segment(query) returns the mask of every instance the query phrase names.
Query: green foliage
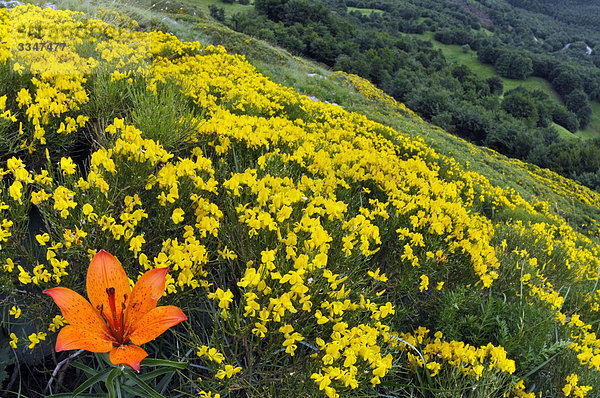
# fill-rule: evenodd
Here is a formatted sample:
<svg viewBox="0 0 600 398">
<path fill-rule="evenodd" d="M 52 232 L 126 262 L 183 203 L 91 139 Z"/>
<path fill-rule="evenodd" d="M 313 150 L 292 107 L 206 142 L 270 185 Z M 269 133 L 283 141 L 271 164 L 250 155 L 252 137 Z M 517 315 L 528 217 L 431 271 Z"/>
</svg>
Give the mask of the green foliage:
<svg viewBox="0 0 600 398">
<path fill-rule="evenodd" d="M 208 6 L 210 14 L 211 17 L 219 21 L 224 21 L 225 19 L 225 12 L 223 8 L 212 4 Z"/>
<path fill-rule="evenodd" d="M 445 44 L 450 44 L 467 45 L 472 42 L 472 38 L 470 33 L 468 30 L 458 29 L 450 29 L 437 31 L 434 36 L 435 40 Z"/>
<path fill-rule="evenodd" d="M 444 331 L 448 337 L 457 336 L 475 344 L 484 344 L 491 341 L 503 342 L 512 357 L 517 357 L 529 372 L 536 385 L 542 385 L 548 375 L 544 370 L 564 367 L 563 373 L 568 372 L 568 364 L 575 364 L 576 358 L 564 358 L 558 354 L 564 347 L 561 342 L 546 337 L 553 332 L 550 311 L 543 311 L 518 303 L 518 298 L 501 295 L 519 278 L 517 274 L 506 271 L 507 278 L 499 283 L 499 290 L 489 295 L 482 295 L 480 289 L 459 289 L 452 293 L 444 291 L 437 302 L 431 295 L 423 299 L 420 304 L 432 306 L 430 324 Z M 452 67 L 444 77 L 448 79 L 442 87 L 444 78 L 429 87 L 419 86 L 419 93 L 424 94 L 439 89 L 443 90 L 441 96 L 431 96 L 432 105 L 423 101 L 419 105 L 430 113 L 433 118 L 461 126 L 461 130 L 507 153 L 525 157 L 535 140 L 534 136 L 523 131 L 521 125 L 514 121 L 498 121 L 492 112 L 484 112 L 481 106 L 464 104 L 456 99 L 462 96 L 477 98 L 479 81 L 470 74 L 468 69 Z M 146 92 L 143 86 L 128 91 L 104 76 L 93 83 L 106 95 L 97 97 L 92 109 L 99 115 L 97 124 L 116 115 L 101 104 L 107 99 L 114 100 L 122 111 L 129 110 L 133 122 L 175 152 L 179 149 L 177 142 L 185 141 L 190 127 L 184 123 L 187 118 L 196 116 L 184 98 L 171 86 L 159 87 L 159 96 Z M 245 380 L 251 380 L 253 372 L 265 377 L 260 385 L 215 385 L 216 390 L 243 388 L 257 396 L 300 395 L 318 395 L 318 391 L 306 382 L 308 370 L 301 367 L 292 368 L 288 357 L 275 355 L 267 358 L 255 357 L 255 352 L 244 352 L 249 333 L 236 332 L 229 323 L 219 324 L 216 319 L 203 319 L 199 316 L 193 323 L 188 337 L 179 336 L 175 339 L 192 339 L 195 345 L 230 340 L 227 350 L 234 350 L 234 357 L 243 351 L 253 366 Z M 500 378 L 481 384 L 475 383 L 457 372 L 442 374 L 432 384 L 425 372 L 403 377 L 414 384 L 408 387 L 396 386 L 381 386 L 394 390 L 397 397 L 409 390 L 432 396 L 455 396 L 469 390 L 469 396 L 492 396 L 506 386 L 509 381 Z M 115 387 L 118 379 L 125 393 L 134 396 L 152 396 L 151 388 L 163 394 L 172 377 L 180 377 L 176 371 L 142 373 L 137 380 L 132 373 L 116 376 L 115 370 L 100 376 L 80 368 L 79 381 L 85 383 L 86 378 L 97 383 L 84 386 L 101 395 L 110 391 L 102 383 Z M 306 78 L 308 68 L 297 71 L 293 77 L 302 82 L 302 91 L 329 100 L 340 98 L 340 103 L 345 107 L 357 106 L 359 99 L 342 90 L 333 78 L 325 79 Z M 387 123 L 400 123 L 406 132 L 417 135 L 437 136 L 431 126 L 417 127 L 409 124 L 415 121 L 404 117 L 395 119 L 379 114 Z M 225 175 L 238 162 L 244 167 L 249 164 L 253 156 L 244 153 L 244 147 L 236 147 L 233 153 L 238 155 L 219 166 Z M 278 73 L 282 80 L 292 81 L 280 65 L 278 60 L 272 60 L 265 52 L 262 57 L 274 62 L 270 67 L 263 65 L 262 70 Z M 515 212 L 495 214 L 497 222 L 510 218 L 526 219 L 526 215 Z M 412 297 L 397 297 L 409 303 L 403 308 L 399 308 L 403 315 L 402 320 L 411 316 Z M 438 142 L 447 139 L 462 149 L 458 156 L 469 156 L 465 143 L 451 138 L 438 138 Z M 461 270 L 450 266 L 439 268 L 456 278 L 462 277 Z M 504 101 L 514 96 L 521 96 L 532 102 L 533 94 L 516 91 L 505 96 Z M 570 156 L 580 150 L 582 146 L 556 147 Z M 579 167 L 576 159 L 557 162 L 565 169 Z M 533 320 L 537 328 L 524 330 L 524 319 Z M 549 391 L 556 391 L 558 381 L 553 379 L 554 385 L 547 381 Z M 481 156 L 480 161 L 494 165 L 494 159 Z M 385 258 L 388 263 L 394 258 L 395 252 L 388 252 Z M 242 47 L 244 43 L 231 36 L 226 37 Z M 514 239 L 515 245 L 528 245 L 532 243 Z M 177 352 L 177 347 L 166 347 L 163 352 Z M 459 95 L 453 96 L 455 87 L 464 87 Z M 450 113 L 455 106 L 465 113 Z M 536 130 L 535 133 L 551 135 L 547 130 Z M 585 178 L 594 181 L 590 171 Z M 310 347 L 301 346 L 300 350 L 310 351 Z M 547 221 L 543 217 L 529 221 Z M 526 344 L 531 345 L 526 351 L 521 348 Z M 383 108 L 377 108 L 376 112 L 385 112 Z M 164 136 L 165 130 L 174 136 Z M 291 371 L 296 377 L 286 377 Z M 413 94 L 416 105 L 419 98 Z M 518 178 L 527 179 L 527 173 Z M 481 101 L 489 96 L 482 94 Z M 543 156 L 555 156 L 553 152 Z M 502 181 L 512 184 L 516 181 Z M 270 343 L 281 345 L 279 341 Z M 440 314 L 439 320 L 433 318 Z"/>
<path fill-rule="evenodd" d="M 2 391 L 6 385 L 9 375 L 7 371 L 8 367 L 12 365 L 14 361 L 14 357 L 11 352 L 11 348 L 9 345 L 9 336 L 5 336 L 3 332 L 0 336 L 0 391 Z"/>
<path fill-rule="evenodd" d="M 579 122 L 580 128 L 585 128 L 589 124 L 591 119 L 592 109 L 587 96 L 581 89 L 577 89 L 570 92 L 565 98 L 565 104 L 567 109 L 572 112 L 577 116 Z"/>
<path fill-rule="evenodd" d="M 554 108 L 552 115 L 553 121 L 559 125 L 574 133 L 579 129 L 579 121 L 576 115 L 565 108 L 566 107 L 558 106 Z"/>
<path fill-rule="evenodd" d="M 574 73 L 569 71 L 565 71 L 557 75 L 553 81 L 552 79 L 552 84 L 555 89 L 560 95 L 564 96 L 570 93 L 574 90 L 581 89 L 582 85 L 581 79 Z"/>
<path fill-rule="evenodd" d="M 129 116 L 135 126 L 144 131 L 146 137 L 161 143 L 165 149 L 172 153 L 177 154 L 185 150 L 183 143 L 189 140 L 194 133 L 197 122 L 194 122 L 194 118 L 202 118 L 204 114 L 194 114 L 193 103 L 187 98 L 172 84 L 159 85 L 156 95 L 142 86 L 127 89 L 132 102 L 132 110 Z M 170 133 L 165 134 L 166 130 Z"/>
<path fill-rule="evenodd" d="M 455 66 L 429 43 L 395 32 L 410 31 L 423 22 L 419 17 L 435 15 L 431 28 L 435 32 L 423 35 L 454 46 L 464 59 L 472 56 L 470 48 L 476 49 L 480 61 L 495 65 L 495 71 L 514 87 L 513 79 L 523 80 L 534 73 L 551 81 L 559 93 L 567 94 L 575 87 L 583 87 L 582 78 L 585 74 L 557 58 L 532 52 L 521 42 L 507 45 L 498 31 L 495 35 L 482 32 L 471 11 L 457 7 L 441 7 L 425 0 L 417 6 L 408 2 L 404 8 L 372 1 L 350 2 L 345 5 L 362 9 L 374 9 L 382 12 L 347 12 L 332 1 L 310 2 L 303 0 L 266 0 L 255 3 L 255 12 L 233 15 L 231 27 L 247 34 L 259 37 L 338 69 L 365 77 L 428 120 L 436 123 L 460 136 L 491 147 L 507 155 L 530 160 L 538 159 L 543 149 L 532 152 L 538 146 L 561 138 L 547 129 L 553 121 L 573 132 L 588 125 L 591 119 L 588 107 L 581 107 L 575 116 L 564 109 L 557 100 L 531 93 L 516 94 L 508 99 L 501 98 L 505 82 L 495 79 L 486 81 L 465 64 Z M 593 78 L 585 79 L 587 92 L 600 92 Z M 518 33 L 523 35 L 531 33 L 524 27 L 516 23 Z M 568 169 L 560 168 L 565 175 L 578 175 Z M 509 19 L 498 24 L 515 24 L 515 20 Z M 424 11 L 428 4 L 435 12 Z M 547 130 L 527 131 L 533 127 Z M 481 20 L 485 19 L 485 12 L 481 9 Z M 471 24 L 475 30 L 464 29 Z M 404 18 L 410 22 L 398 22 Z"/>
<path fill-rule="evenodd" d="M 501 52 L 499 48 L 495 46 L 491 45 L 484 45 L 486 46 L 481 46 L 477 52 L 478 58 L 480 62 L 487 64 L 491 64 L 491 65 L 495 64 L 499 57 Z"/>
<path fill-rule="evenodd" d="M 255 0 L 254 5 L 257 12 L 265 15 L 271 20 L 276 21 L 280 21 L 284 14 L 284 8 L 287 1 L 285 0 Z"/>
<path fill-rule="evenodd" d="M 535 99 L 527 95 L 521 91 L 513 91 L 504 96 L 502 103 L 502 109 L 514 117 L 520 119 L 524 119 L 531 126 L 538 122 L 537 121 L 539 116 L 537 111 Z"/>
<path fill-rule="evenodd" d="M 523 80 L 533 72 L 533 65 L 530 58 L 518 53 L 511 51 L 502 51 L 500 54 L 495 63 L 496 70 L 501 76 L 513 79 Z"/>
<path fill-rule="evenodd" d="M 141 396 L 155 398 L 164 398 L 170 382 L 178 371 L 186 368 L 188 363 L 156 359 L 145 359 L 141 364 L 142 369 L 139 375 L 122 365 L 114 366 L 109 360 L 107 354 L 95 354 L 98 363 L 103 366 L 100 371 L 77 362 L 72 365 L 84 374 L 87 379 L 70 393 L 51 394 L 48 398 L 87 397 L 92 395 L 83 393 L 93 391 L 95 396 L 106 396 L 110 398 L 125 397 L 137 397 Z M 147 367 L 155 367 L 158 369 L 147 371 Z M 104 388 L 100 385 L 104 383 Z"/>
</svg>

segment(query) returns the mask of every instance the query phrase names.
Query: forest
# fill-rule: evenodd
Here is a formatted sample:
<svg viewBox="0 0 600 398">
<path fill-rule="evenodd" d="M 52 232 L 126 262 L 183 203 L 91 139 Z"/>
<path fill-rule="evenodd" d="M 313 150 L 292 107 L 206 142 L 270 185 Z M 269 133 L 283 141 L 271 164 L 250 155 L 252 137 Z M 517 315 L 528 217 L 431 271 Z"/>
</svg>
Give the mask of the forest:
<svg viewBox="0 0 600 398">
<path fill-rule="evenodd" d="M 600 101 L 600 61 L 598 20 L 588 16 L 597 15 L 600 7 L 589 1 L 572 1 L 550 5 L 545 2 L 524 0 L 467 2 L 462 0 L 439 2 L 431 0 L 405 0 L 393 2 L 380 0 L 256 0 L 252 11 L 236 13 L 226 19 L 223 9 L 212 5 L 211 14 L 235 30 L 264 40 L 339 70 L 366 78 L 427 120 L 454 134 L 507 155 L 550 169 L 595 189 L 600 189 L 600 138 L 581 139 L 574 134 L 560 134 L 558 130 L 563 128 L 573 133 L 588 127 L 593 117 L 592 101 Z M 468 65 L 451 62 L 424 34 L 430 31 L 438 43 L 462 46 L 465 53 L 474 51 L 480 63 L 492 65 L 497 76 L 485 78 L 478 76 Z M 551 96 L 547 91 L 523 86 L 505 90 L 502 78 L 524 80 L 532 76 L 545 79 L 557 95 Z"/>
</svg>

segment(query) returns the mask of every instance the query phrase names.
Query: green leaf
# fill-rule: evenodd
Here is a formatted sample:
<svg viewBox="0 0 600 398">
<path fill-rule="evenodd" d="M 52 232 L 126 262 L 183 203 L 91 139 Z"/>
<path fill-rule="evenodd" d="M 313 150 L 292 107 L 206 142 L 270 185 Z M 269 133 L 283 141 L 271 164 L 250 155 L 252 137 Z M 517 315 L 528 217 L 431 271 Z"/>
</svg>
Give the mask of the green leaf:
<svg viewBox="0 0 600 398">
<path fill-rule="evenodd" d="M 116 391 L 117 397 L 115 398 L 122 398 L 122 396 L 121 391 L 123 386 L 120 384 L 119 379 L 120 378 L 116 378 L 115 380 L 116 386 Z"/>
<path fill-rule="evenodd" d="M 115 382 L 117 377 L 123 372 L 118 368 L 114 368 L 107 376 L 105 384 L 109 394 L 109 398 L 116 398 L 117 396 L 117 387 Z"/>
<path fill-rule="evenodd" d="M 121 384 L 121 390 L 127 393 L 132 396 L 136 397 L 140 396 L 144 396 L 144 394 L 143 392 L 139 390 L 134 388 L 134 387 L 123 384 L 122 386 Z"/>
<path fill-rule="evenodd" d="M 160 382 L 156 384 L 156 390 L 160 392 L 162 394 L 164 394 L 168 387 L 175 374 L 175 372 L 171 372 L 173 373 L 167 374 L 162 378 Z"/>
<path fill-rule="evenodd" d="M 95 353 L 96 357 L 100 359 L 100 360 L 104 362 L 111 367 L 112 367 L 116 366 L 110 362 L 109 355 L 108 353 Z"/>
<path fill-rule="evenodd" d="M 75 395 L 72 393 L 59 393 L 61 394 L 56 394 L 48 396 L 46 397 L 49 398 L 99 398 L 106 398 L 106 394 L 83 394 Z"/>
<path fill-rule="evenodd" d="M 154 398 L 166 398 L 157 392 L 138 376 L 130 370 L 124 370 L 123 373 L 126 377 L 133 381 L 139 389 L 134 387 L 135 390 L 141 390 L 141 396 L 146 396 Z"/>
<path fill-rule="evenodd" d="M 186 362 L 178 362 L 160 359 L 146 358 L 141 362 L 141 366 L 160 366 L 171 367 L 179 369 L 184 369 L 188 367 L 188 363 Z"/>
<path fill-rule="evenodd" d="M 73 391 L 73 396 L 75 397 L 82 393 L 87 389 L 93 385 L 103 380 L 107 377 L 108 371 L 108 370 L 103 372 L 99 372 L 95 375 L 91 377 L 83 383 Z"/>
<path fill-rule="evenodd" d="M 93 376 L 101 372 L 101 371 L 92 368 L 78 362 L 72 362 L 70 365 L 82 371 L 88 375 Z"/>
<path fill-rule="evenodd" d="M 173 373 L 176 371 L 175 370 L 167 368 L 161 368 L 144 374 L 139 376 L 139 377 L 145 381 L 149 381 L 153 380 L 162 375 L 168 373 Z"/>
<path fill-rule="evenodd" d="M 164 393 L 168 385 L 172 379 L 176 372 L 176 370 L 168 368 L 160 368 L 150 372 L 144 374 L 140 376 L 143 380 L 148 381 L 157 380 L 161 375 L 165 375 L 156 385 L 155 390 L 162 394 Z"/>
</svg>

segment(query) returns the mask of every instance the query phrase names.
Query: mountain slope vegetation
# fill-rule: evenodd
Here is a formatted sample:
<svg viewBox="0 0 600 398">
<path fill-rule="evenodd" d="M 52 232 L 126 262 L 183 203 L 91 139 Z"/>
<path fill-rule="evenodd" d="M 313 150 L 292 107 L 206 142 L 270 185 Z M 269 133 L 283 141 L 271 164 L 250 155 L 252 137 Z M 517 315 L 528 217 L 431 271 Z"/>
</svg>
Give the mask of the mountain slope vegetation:
<svg viewBox="0 0 600 398">
<path fill-rule="evenodd" d="M 551 16 L 512 6 L 505 1 L 405 1 L 392 3 L 383 1 L 299 1 L 259 0 L 254 9 L 220 18 L 233 29 L 268 41 L 334 68 L 366 78 L 398 100 L 405 103 L 425 119 L 457 135 L 505 154 L 552 170 L 594 188 L 599 170 L 598 117 L 600 86 L 599 53 L 594 51 L 599 37 L 584 24 L 577 26 L 560 21 L 554 22 Z M 478 62 L 457 63 L 445 56 L 431 40 L 431 34 L 439 44 L 460 46 L 465 54 L 477 52 Z M 518 83 L 530 76 L 547 81 L 540 87 Z M 479 63 L 489 65 L 497 76 L 478 75 Z M 500 78 L 511 79 L 511 89 L 505 88 Z M 593 138 L 586 142 L 577 137 Z M 381 12 L 358 12 L 375 9 Z"/>
<path fill-rule="evenodd" d="M 584 396 L 600 388 L 600 357 L 598 335 L 600 245 L 597 238 L 600 194 L 559 175 L 465 142 L 424 121 L 405 106 L 357 75 L 329 71 L 185 10 L 171 27 L 196 40 L 183 41 L 154 27 L 169 28 L 156 10 L 137 21 L 104 8 L 85 13 L 25 5 L 0 11 L 0 114 L 1 209 L 0 294 L 2 339 L 1 382 L 6 395 L 26 391 L 28 396 L 70 393 L 170 396 L 434 396 Z M 170 267 L 161 304 L 178 305 L 189 319 L 144 346 L 154 361 L 144 360 L 140 374 L 112 364 L 102 353 L 53 351 L 56 335 L 66 321 L 42 290 L 62 285 L 83 294 L 89 258 L 102 249 L 117 256 L 133 283 L 147 269 Z"/>
</svg>

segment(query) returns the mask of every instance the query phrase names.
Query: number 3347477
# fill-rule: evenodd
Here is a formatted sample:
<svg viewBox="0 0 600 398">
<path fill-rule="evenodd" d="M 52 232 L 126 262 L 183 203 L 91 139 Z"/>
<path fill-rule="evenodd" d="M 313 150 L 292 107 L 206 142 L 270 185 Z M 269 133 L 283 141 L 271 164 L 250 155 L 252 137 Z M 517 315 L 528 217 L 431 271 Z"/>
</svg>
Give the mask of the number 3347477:
<svg viewBox="0 0 600 398">
<path fill-rule="evenodd" d="M 66 47 L 66 43 L 50 42 L 31 43 L 18 43 L 17 47 L 18 51 L 55 51 L 62 50 Z"/>
</svg>

